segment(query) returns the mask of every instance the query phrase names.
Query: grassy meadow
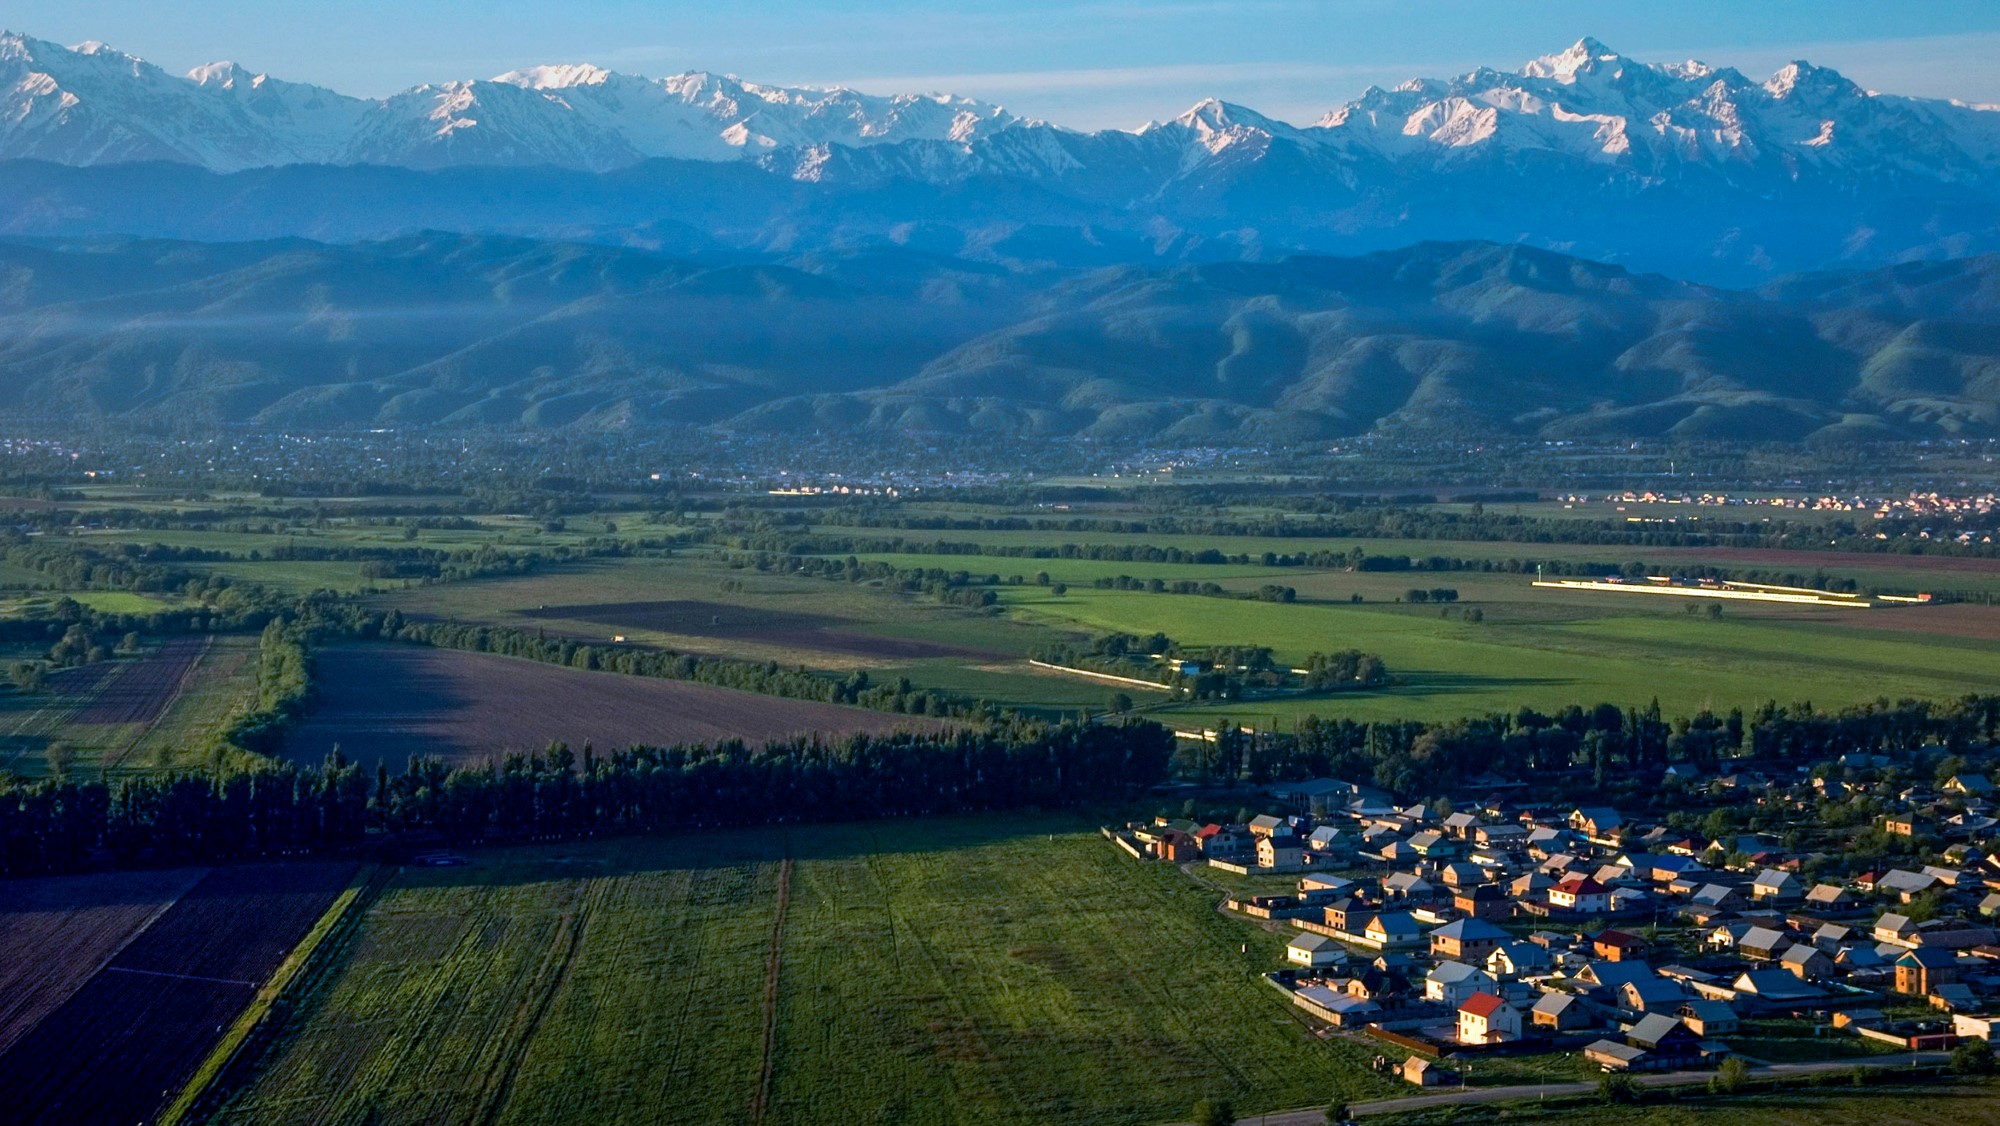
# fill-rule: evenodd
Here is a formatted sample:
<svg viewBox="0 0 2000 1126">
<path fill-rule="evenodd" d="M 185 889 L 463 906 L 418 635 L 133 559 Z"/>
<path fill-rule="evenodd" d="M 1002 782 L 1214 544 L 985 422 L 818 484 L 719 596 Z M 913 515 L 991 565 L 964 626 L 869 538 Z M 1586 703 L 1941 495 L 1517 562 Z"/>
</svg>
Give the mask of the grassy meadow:
<svg viewBox="0 0 2000 1126">
<path fill-rule="evenodd" d="M 220 1122 L 539 1123 L 648 1121 L 682 1123 L 1137 1123 L 1173 1120 L 1201 1097 L 1231 1097 L 1243 1112 L 1394 1093 L 1354 1045 L 1316 1040 L 1257 974 L 1280 962 L 1283 937 L 1218 916 L 1210 895 L 1172 869 L 1137 863 L 1072 818 L 930 820 L 481 851 L 469 867 L 406 871 L 379 897 L 334 972 L 304 1001 L 252 1084 L 226 1107 Z M 774 990 L 769 977 L 774 933 L 780 953 Z"/>
</svg>

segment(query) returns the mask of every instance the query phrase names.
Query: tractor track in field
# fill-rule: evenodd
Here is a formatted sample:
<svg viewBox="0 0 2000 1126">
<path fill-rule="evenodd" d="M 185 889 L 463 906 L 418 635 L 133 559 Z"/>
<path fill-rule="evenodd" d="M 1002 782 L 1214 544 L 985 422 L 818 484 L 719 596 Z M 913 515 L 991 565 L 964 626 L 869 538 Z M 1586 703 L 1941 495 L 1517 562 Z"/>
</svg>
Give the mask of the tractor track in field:
<svg viewBox="0 0 2000 1126">
<path fill-rule="evenodd" d="M 748 1119 L 752 1126 L 762 1126 L 769 1104 L 774 1073 L 777 1030 L 779 989 L 782 964 L 783 931 L 790 897 L 793 860 L 788 854 L 779 866 L 775 911 L 762 1000 L 763 1026 L 762 1057 L 758 1085 L 753 1097 Z"/>
<path fill-rule="evenodd" d="M 485 1126 L 496 1123 L 509 1100 L 523 1062 L 550 1007 L 566 981 L 581 946 L 588 918 L 593 914 L 604 891 L 601 880 L 587 880 L 572 908 L 560 916 L 548 954 L 531 984 L 529 998 L 517 1012 L 515 1023 L 507 1034 L 506 1047 L 495 1082 L 491 1086 L 476 1121 Z"/>
</svg>

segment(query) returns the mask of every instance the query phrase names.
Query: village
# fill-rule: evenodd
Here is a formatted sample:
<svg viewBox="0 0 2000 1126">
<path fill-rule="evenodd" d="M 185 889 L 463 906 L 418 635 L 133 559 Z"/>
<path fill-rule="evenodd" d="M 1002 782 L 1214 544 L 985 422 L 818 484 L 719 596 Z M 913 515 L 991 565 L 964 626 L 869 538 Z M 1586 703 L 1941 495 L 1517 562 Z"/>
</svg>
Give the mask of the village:
<svg viewBox="0 0 2000 1126">
<path fill-rule="evenodd" d="M 1827 876 L 1830 857 L 1785 847 L 1776 833 L 1712 837 L 1628 818 L 1611 806 L 1539 806 L 1517 798 L 1402 806 L 1370 787 L 1327 778 L 1268 787 L 1268 811 L 1233 823 L 1162 817 L 1105 832 L 1133 857 L 1169 863 L 1222 893 L 1225 914 L 1289 935 L 1284 964 L 1265 973 L 1323 1036 L 1355 1036 L 1374 1046 L 1377 1067 L 1421 1087 L 1504 1081 L 1521 1075 L 1692 1072 L 1721 1068 L 1894 1058 L 1991 1040 L 2000 1018 L 2000 950 L 1992 920 L 2000 911 L 2000 856 L 1993 852 L 1996 788 L 1986 775 L 1963 771 L 1934 786 L 1904 786 L 1872 797 L 1891 811 L 1868 831 L 1939 847 L 1931 862 Z M 1804 821 L 1827 791 L 1865 793 L 1870 783 L 1831 781 L 1826 770 L 1793 782 L 1740 775 L 1728 779 L 1766 809 L 1795 809 Z M 1845 773 L 1866 777 L 1877 756 L 1849 755 Z"/>
</svg>

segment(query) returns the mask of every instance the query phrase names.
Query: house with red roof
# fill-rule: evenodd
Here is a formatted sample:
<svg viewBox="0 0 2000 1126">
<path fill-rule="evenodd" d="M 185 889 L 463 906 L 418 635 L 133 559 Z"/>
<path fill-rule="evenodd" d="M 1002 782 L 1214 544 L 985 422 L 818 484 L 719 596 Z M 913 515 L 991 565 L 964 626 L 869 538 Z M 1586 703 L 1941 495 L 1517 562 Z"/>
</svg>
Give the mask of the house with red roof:
<svg viewBox="0 0 2000 1126">
<path fill-rule="evenodd" d="M 1475 993 L 1460 1005 L 1458 1011 L 1458 1039 L 1461 1043 L 1478 1045 L 1498 1043 L 1519 1038 L 1522 1031 L 1522 1013 L 1518 1008 L 1497 995 L 1483 991 Z"/>
<path fill-rule="evenodd" d="M 1590 876 L 1577 876 L 1563 880 L 1548 889 L 1547 896 L 1550 907 L 1557 911 L 1578 914 L 1591 914 L 1608 912 L 1610 908 L 1610 889 Z"/>
</svg>

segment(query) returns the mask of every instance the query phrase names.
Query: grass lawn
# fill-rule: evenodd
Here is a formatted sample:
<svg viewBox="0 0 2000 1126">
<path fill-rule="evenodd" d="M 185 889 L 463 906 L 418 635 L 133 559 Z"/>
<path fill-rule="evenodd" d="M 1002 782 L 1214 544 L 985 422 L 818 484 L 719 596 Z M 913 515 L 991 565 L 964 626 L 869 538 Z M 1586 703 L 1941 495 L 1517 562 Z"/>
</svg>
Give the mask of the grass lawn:
<svg viewBox="0 0 2000 1126">
<path fill-rule="evenodd" d="M 376 903 L 334 973 L 303 1003 L 291 1029 L 220 1119 L 400 1122 L 1140 1123 L 1176 1120 L 1200 1097 L 1229 1097 L 1242 1112 L 1393 1094 L 1396 1087 L 1367 1071 L 1364 1048 L 1315 1039 L 1257 974 L 1280 964 L 1284 938 L 1221 917 L 1204 891 L 1170 868 L 1135 862 L 1071 818 L 990 818 L 901 822 L 493 850 L 475 855 L 473 867 L 406 871 Z M 779 886 L 789 889 L 776 994 L 765 993 Z M 773 1029 L 766 1087 L 765 1019 Z"/>
<path fill-rule="evenodd" d="M 1825 1028 L 1809 1021 L 1784 1019 L 1746 1022 L 1739 1035 L 1726 1038 L 1733 1051 L 1750 1058 L 1770 1063 L 1787 1063 L 1854 1058 L 1899 1053 L 1898 1047 L 1848 1034 L 1822 1034 Z"/>
</svg>

